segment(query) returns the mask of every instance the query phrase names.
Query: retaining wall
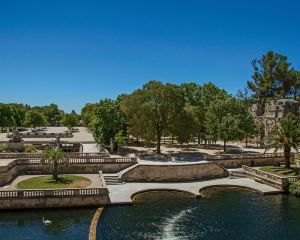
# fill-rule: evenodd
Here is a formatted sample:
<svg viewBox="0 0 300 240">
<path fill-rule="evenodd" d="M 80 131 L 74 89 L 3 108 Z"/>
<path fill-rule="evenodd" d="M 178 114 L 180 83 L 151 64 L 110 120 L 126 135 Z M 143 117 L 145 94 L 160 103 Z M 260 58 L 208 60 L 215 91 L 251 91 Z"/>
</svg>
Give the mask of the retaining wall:
<svg viewBox="0 0 300 240">
<path fill-rule="evenodd" d="M 65 189 L 43 190 L 24 190 L 4 191 L 0 191 L 0 209 L 17 209 L 36 208 L 40 208 L 81 207 L 106 205 L 109 201 L 108 191 L 107 188 L 96 188 L 94 189 Z"/>
<path fill-rule="evenodd" d="M 213 163 L 199 163 L 197 164 L 187 164 L 165 165 L 138 165 L 134 168 L 124 173 L 121 177 L 122 180 L 126 182 L 168 182 L 187 181 L 216 178 L 226 177 L 230 176 L 227 170 Z"/>
<path fill-rule="evenodd" d="M 137 160 L 134 158 L 119 158 L 87 159 L 80 159 L 77 158 L 73 159 L 68 159 L 69 163 L 67 164 L 63 164 L 59 166 L 59 174 L 91 174 L 95 173 L 96 175 L 100 170 L 104 173 L 115 173 L 127 168 L 135 164 Z M 0 166 L 0 186 L 6 185 L 10 182 L 16 177 L 20 175 L 26 175 L 51 174 L 51 166 L 47 164 L 41 164 L 39 159 L 19 159 L 12 162 L 5 166 Z"/>
<path fill-rule="evenodd" d="M 215 163 L 223 167 L 228 168 L 240 168 L 244 165 L 255 167 L 256 166 L 261 166 L 276 165 L 283 162 L 284 161 L 284 157 L 282 156 L 274 156 L 272 157 L 263 157 L 251 158 L 231 159 L 224 159 L 220 160 L 216 159 L 211 160 L 209 159 L 208 161 Z"/>
</svg>

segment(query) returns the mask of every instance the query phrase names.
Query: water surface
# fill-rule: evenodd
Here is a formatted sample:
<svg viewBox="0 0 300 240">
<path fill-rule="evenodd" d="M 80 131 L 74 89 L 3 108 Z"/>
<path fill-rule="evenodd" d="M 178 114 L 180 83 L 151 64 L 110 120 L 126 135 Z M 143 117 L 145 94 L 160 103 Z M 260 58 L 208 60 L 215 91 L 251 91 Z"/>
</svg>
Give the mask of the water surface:
<svg viewBox="0 0 300 240">
<path fill-rule="evenodd" d="M 131 207 L 127 206 L 113 207 L 107 208 L 104 213 L 98 226 L 98 239 L 103 240 L 114 239 L 181 240 L 187 239 L 224 240 L 270 239 L 274 240 L 293 239 L 300 239 L 300 199 L 298 198 L 283 195 L 263 196 L 257 193 L 244 190 L 232 189 L 216 189 L 218 190 L 206 192 L 206 198 L 196 199 L 185 198 L 182 194 L 179 196 L 173 193 L 165 193 L 159 192 L 149 193 L 139 197 L 136 204 Z"/>
<path fill-rule="evenodd" d="M 171 192 L 153 192 L 140 195 L 135 198 L 136 202 L 133 206 L 115 206 L 106 208 L 98 224 L 97 239 L 102 240 L 177 240 L 191 239 L 220 240 L 269 240 L 300 239 L 300 198 L 283 195 L 263 196 L 257 193 L 238 189 L 217 189 L 213 191 L 207 191 L 204 198 L 195 199 L 182 194 Z M 0 240 L 33 240 L 37 239 L 50 240 L 79 240 L 88 239 L 88 233 L 90 224 L 96 209 L 92 208 L 78 209 L 38 210 L 22 211 L 0 211 Z M 46 226 L 42 224 L 42 216 L 53 221 L 52 225 Z"/>
</svg>

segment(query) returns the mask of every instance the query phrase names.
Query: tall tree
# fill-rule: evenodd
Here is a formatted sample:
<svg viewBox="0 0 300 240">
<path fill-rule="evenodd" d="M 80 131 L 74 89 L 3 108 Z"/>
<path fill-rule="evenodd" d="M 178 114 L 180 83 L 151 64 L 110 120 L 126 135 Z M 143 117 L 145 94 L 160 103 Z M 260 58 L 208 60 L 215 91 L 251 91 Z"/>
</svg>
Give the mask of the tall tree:
<svg viewBox="0 0 300 240">
<path fill-rule="evenodd" d="M 15 125 L 14 115 L 12 109 L 12 107 L 8 104 L 0 104 L 0 126 L 3 133 L 4 127 L 11 127 Z"/>
<path fill-rule="evenodd" d="M 279 149 L 283 149 L 284 153 L 285 165 L 286 168 L 290 168 L 291 164 L 290 158 L 291 156 L 291 150 L 292 148 L 296 150 L 298 153 L 298 148 L 300 144 L 300 126 L 298 121 L 291 115 L 286 116 L 288 117 L 283 118 L 280 122 L 280 126 L 279 126 L 271 132 L 271 134 L 266 137 L 266 150 L 268 150 L 272 148 L 274 148 L 276 153 Z"/>
<path fill-rule="evenodd" d="M 92 125 L 93 121 L 94 114 L 95 104 L 93 104 L 89 103 L 85 105 L 82 110 L 81 113 L 82 122 L 83 126 L 91 130 L 92 130 L 93 124 Z"/>
<path fill-rule="evenodd" d="M 37 127 L 42 127 L 47 125 L 47 122 L 46 118 L 43 113 L 40 112 L 36 110 L 28 110 L 25 115 L 25 125 L 26 125 L 35 129 Z"/>
<path fill-rule="evenodd" d="M 161 154 L 161 143 L 162 133 L 167 130 L 169 126 L 177 120 L 174 113 L 180 113 L 184 107 L 185 103 L 184 97 L 182 93 L 181 88 L 175 85 L 171 84 L 164 84 L 159 81 L 151 81 L 144 85 L 142 89 L 137 90 L 131 94 L 125 97 L 122 103 L 122 109 L 127 115 L 129 119 L 129 123 L 130 129 L 138 129 L 138 132 L 140 132 L 141 126 L 145 127 L 156 136 L 156 149 L 157 153 Z M 143 132 L 141 132 L 143 138 Z"/>
<path fill-rule="evenodd" d="M 118 132 L 123 131 L 124 134 L 127 134 L 127 120 L 125 116 L 120 109 L 120 103 L 118 100 L 104 99 L 95 105 L 93 112 L 94 112 L 93 129 L 94 136 L 98 143 L 109 144 L 112 138 L 113 141 Z"/>
<path fill-rule="evenodd" d="M 227 141 L 243 140 L 249 132 L 248 127 L 255 126 L 254 119 L 250 117 L 248 109 L 239 101 L 231 97 L 226 100 L 216 100 L 209 106 L 206 117 L 206 125 L 208 137 L 213 140 L 223 140 L 224 144 L 224 153 L 227 149 Z M 246 126 L 244 122 L 245 120 L 249 121 L 253 121 L 250 126 Z"/>
<path fill-rule="evenodd" d="M 280 54 L 269 51 L 258 60 L 257 59 L 252 62 L 253 68 L 254 68 L 254 72 L 252 76 L 252 81 L 247 82 L 249 88 L 254 94 L 254 98 L 256 98 L 258 105 L 258 110 L 257 115 L 260 116 L 264 115 L 266 103 L 269 97 L 273 97 L 278 91 L 278 89 L 282 87 L 282 80 L 287 78 L 287 72 L 289 71 L 290 63 L 287 62 L 287 57 Z"/>
<path fill-rule="evenodd" d="M 58 171 L 59 165 L 67 163 L 64 152 L 61 149 L 57 148 L 49 148 L 44 154 L 42 160 L 42 164 L 49 164 L 51 167 L 53 179 L 58 180 Z"/>
<path fill-rule="evenodd" d="M 74 110 L 69 114 L 64 114 L 63 118 L 62 116 L 62 121 L 61 121 L 64 126 L 68 127 L 68 128 L 71 134 L 73 128 L 78 125 L 79 125 L 79 117 Z"/>
</svg>

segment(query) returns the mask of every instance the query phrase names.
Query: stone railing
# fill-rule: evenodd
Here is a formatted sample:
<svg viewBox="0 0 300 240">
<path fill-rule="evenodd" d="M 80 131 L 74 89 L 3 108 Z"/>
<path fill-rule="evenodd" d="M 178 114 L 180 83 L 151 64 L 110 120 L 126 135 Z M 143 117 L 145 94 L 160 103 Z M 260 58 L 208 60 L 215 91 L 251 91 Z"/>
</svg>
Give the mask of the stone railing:
<svg viewBox="0 0 300 240">
<path fill-rule="evenodd" d="M 93 188 L 73 189 L 69 188 L 71 189 L 53 189 L 31 190 L 16 190 L 0 191 L 0 200 L 5 199 L 13 199 L 24 198 L 28 199 L 35 198 L 39 198 L 44 197 L 51 198 L 56 197 L 54 198 L 65 197 L 75 197 L 94 196 L 98 196 L 107 195 L 108 191 L 107 188 Z"/>
<path fill-rule="evenodd" d="M 251 178 L 254 178 L 255 180 L 259 180 L 264 183 L 268 184 L 281 190 L 285 190 L 289 183 L 295 182 L 299 180 L 300 180 L 300 176 L 294 176 L 296 177 L 290 176 L 281 176 L 264 171 L 252 168 L 244 165 L 243 167 L 242 165 L 243 172 Z"/>
<path fill-rule="evenodd" d="M 36 131 L 38 132 L 22 132 L 18 134 L 23 138 L 54 138 L 58 137 L 65 138 L 69 138 L 73 137 L 73 134 L 68 132 L 60 133 L 56 133 L 42 132 Z M 8 139 L 9 138 L 12 138 L 14 135 L 12 132 L 11 134 L 7 134 Z"/>
<path fill-rule="evenodd" d="M 258 154 L 239 154 L 221 155 L 213 155 L 205 156 L 204 159 L 205 160 L 211 161 L 216 160 L 223 160 L 240 159 L 249 159 L 266 158 L 278 157 L 282 157 L 284 156 L 283 153 L 260 153 Z"/>
<path fill-rule="evenodd" d="M 57 162 L 64 164 L 105 164 L 124 163 L 135 163 L 137 162 L 137 158 L 92 158 L 94 157 L 88 158 L 82 158 L 79 157 L 75 158 L 68 158 L 60 160 Z M 17 159 L 15 161 L 17 165 L 30 165 L 35 164 L 33 165 L 40 164 L 42 163 L 42 161 L 39 159 Z M 43 164 L 48 164 L 48 161 L 46 160 L 44 161 L 43 162 Z"/>
<path fill-rule="evenodd" d="M 100 182 L 103 188 L 106 188 L 107 187 L 106 182 L 104 178 L 103 173 L 102 171 L 99 171 L 99 174 Z"/>
<path fill-rule="evenodd" d="M 0 153 L 0 159 L 15 159 L 22 158 L 20 159 L 33 158 L 42 158 L 44 154 L 40 153 Z M 71 158 L 102 158 L 108 154 L 105 152 L 100 152 L 98 153 L 66 153 L 66 157 Z"/>
</svg>

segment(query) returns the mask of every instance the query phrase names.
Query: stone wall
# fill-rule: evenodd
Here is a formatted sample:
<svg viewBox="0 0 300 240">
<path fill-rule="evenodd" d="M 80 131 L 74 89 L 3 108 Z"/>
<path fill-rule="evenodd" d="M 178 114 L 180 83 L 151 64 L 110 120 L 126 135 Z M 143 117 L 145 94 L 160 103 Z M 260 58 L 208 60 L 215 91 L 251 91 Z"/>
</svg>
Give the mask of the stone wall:
<svg viewBox="0 0 300 240">
<path fill-rule="evenodd" d="M 28 160 L 16 160 L 5 166 L 0 166 L 0 186 L 6 185 L 19 175 L 26 175 L 47 174 L 51 174 L 51 169 L 50 165 L 43 165 L 39 163 L 35 164 L 28 164 Z M 104 173 L 115 173 L 127 168 L 135 164 L 137 160 L 130 162 L 114 162 L 104 163 L 106 162 L 100 163 L 75 163 L 64 165 L 59 165 L 59 173 L 68 174 L 97 174 L 100 170 Z"/>
<path fill-rule="evenodd" d="M 270 100 L 266 103 L 265 110 L 264 114 L 262 116 L 262 111 L 261 107 L 257 104 L 253 104 L 250 109 L 249 109 L 256 120 L 257 122 L 261 122 L 264 124 L 265 128 L 265 135 L 268 135 L 272 130 L 275 127 L 279 124 L 279 121 L 289 113 L 295 113 L 299 110 L 300 106 L 300 104 L 298 101 L 291 99 L 278 99 L 274 100 Z"/>
<path fill-rule="evenodd" d="M 284 161 L 284 157 L 282 156 L 278 156 L 280 157 L 264 157 L 252 158 L 246 159 L 248 158 L 236 159 L 232 159 L 216 160 L 212 160 L 210 161 L 221 166 L 225 168 L 240 168 L 244 165 L 249 166 L 254 166 L 252 167 L 259 166 L 278 165 L 278 164 L 283 162 Z"/>
<path fill-rule="evenodd" d="M 187 164 L 165 165 L 138 165 L 134 168 L 124 173 L 121 177 L 122 180 L 126 182 L 167 182 L 188 181 L 215 178 L 228 177 L 229 174 L 227 170 L 213 163 L 200 163 L 196 164 Z"/>
<path fill-rule="evenodd" d="M 263 183 L 271 186 L 283 191 L 286 191 L 288 186 L 290 183 L 298 181 L 300 178 L 299 176 L 281 176 L 268 172 L 252 168 L 247 166 L 243 166 L 243 171 L 246 176 L 255 180 L 261 183 Z"/>
<path fill-rule="evenodd" d="M 109 198 L 107 189 L 102 189 L 103 193 L 101 195 L 89 196 L 76 196 L 50 197 L 46 197 L 40 196 L 33 198 L 13 198 L 1 199 L 0 204 L 0 209 L 15 209 L 38 208 L 58 208 L 63 207 L 61 208 L 72 207 L 80 207 L 103 206 L 109 204 Z"/>
</svg>

